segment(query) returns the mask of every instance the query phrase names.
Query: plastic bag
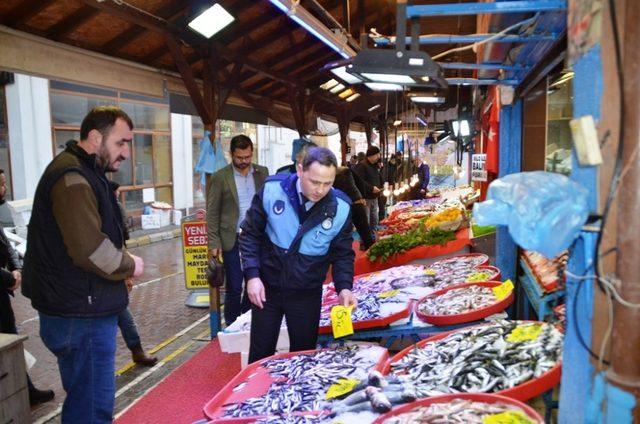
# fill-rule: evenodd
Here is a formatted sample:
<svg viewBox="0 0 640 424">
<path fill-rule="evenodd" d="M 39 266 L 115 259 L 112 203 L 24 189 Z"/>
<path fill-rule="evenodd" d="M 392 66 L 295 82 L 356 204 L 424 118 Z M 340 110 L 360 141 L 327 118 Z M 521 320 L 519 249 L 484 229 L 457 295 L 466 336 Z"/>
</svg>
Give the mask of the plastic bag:
<svg viewBox="0 0 640 424">
<path fill-rule="evenodd" d="M 215 151 L 209 139 L 210 131 L 204 130 L 204 136 L 199 143 L 199 149 L 200 151 L 198 161 L 195 167 L 195 171 L 201 174 L 201 184 L 205 186 L 205 173 L 212 174 L 227 165 L 227 162 L 224 156 L 222 145 L 219 139 L 215 139 Z"/>
<path fill-rule="evenodd" d="M 487 201 L 474 204 L 473 215 L 478 225 L 507 225 L 510 233 L 516 243 L 526 249 L 538 252 L 551 259 L 569 247 L 588 218 L 589 211 L 587 190 L 564 175 L 540 171 L 511 174 L 492 182 L 488 188 Z"/>
</svg>

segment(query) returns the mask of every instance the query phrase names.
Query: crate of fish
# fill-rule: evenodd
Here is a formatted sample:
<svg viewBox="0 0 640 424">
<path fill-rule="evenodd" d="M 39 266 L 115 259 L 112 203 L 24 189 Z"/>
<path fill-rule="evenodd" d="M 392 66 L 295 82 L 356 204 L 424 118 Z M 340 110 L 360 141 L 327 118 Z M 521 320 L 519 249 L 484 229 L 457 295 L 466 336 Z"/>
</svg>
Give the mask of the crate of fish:
<svg viewBox="0 0 640 424">
<path fill-rule="evenodd" d="M 385 367 L 385 373 L 392 374 L 414 387 L 420 398 L 452 393 L 496 393 L 523 401 L 539 395 L 556 386 L 560 382 L 563 335 L 555 326 L 543 322 L 499 320 L 491 323 L 452 331 L 428 338 L 402 351 L 393 357 Z"/>
<path fill-rule="evenodd" d="M 533 408 L 517 400 L 494 394 L 458 394 L 442 395 L 419 400 L 400 406 L 385 414 L 380 416 L 375 420 L 373 424 L 399 424 L 422 423 L 456 423 L 475 424 L 498 423 L 543 424 L 544 420 Z"/>
<path fill-rule="evenodd" d="M 494 293 L 493 288 L 500 286 L 502 282 L 492 281 L 483 282 L 465 283 L 448 287 L 434 292 L 426 296 L 416 303 L 414 310 L 419 319 L 429 324 L 441 326 L 473 322 L 503 311 L 513 303 L 514 295 L 513 290 L 504 298 L 498 299 Z"/>
<path fill-rule="evenodd" d="M 328 350 L 309 351 L 278 354 L 252 364 L 238 373 L 214 398 L 205 405 L 204 412 L 214 423 L 244 423 L 288 417 L 306 417 L 310 419 L 330 413 L 334 395 L 367 381 L 372 370 L 381 370 L 388 359 L 388 350 L 376 345 L 358 345 Z"/>
</svg>

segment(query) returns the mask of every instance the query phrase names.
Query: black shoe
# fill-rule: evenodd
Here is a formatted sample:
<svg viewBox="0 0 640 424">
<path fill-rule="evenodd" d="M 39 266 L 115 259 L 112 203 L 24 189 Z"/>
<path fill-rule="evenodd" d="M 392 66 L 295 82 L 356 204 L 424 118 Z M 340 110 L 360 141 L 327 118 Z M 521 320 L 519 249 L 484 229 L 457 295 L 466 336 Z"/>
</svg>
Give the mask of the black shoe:
<svg viewBox="0 0 640 424">
<path fill-rule="evenodd" d="M 34 389 L 29 391 L 29 398 L 30 406 L 33 406 L 50 401 L 54 398 L 55 394 L 52 390 L 39 390 L 34 388 Z"/>
</svg>

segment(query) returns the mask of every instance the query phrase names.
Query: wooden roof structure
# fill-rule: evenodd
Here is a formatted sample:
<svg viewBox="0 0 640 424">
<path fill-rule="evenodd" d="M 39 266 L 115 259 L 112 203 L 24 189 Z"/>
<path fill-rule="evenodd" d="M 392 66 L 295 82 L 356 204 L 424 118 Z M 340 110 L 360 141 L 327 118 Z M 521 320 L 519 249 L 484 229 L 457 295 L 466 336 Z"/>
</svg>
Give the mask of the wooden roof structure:
<svg viewBox="0 0 640 424">
<path fill-rule="evenodd" d="M 313 115 L 322 114 L 336 117 L 340 124 L 354 120 L 367 124 L 403 106 L 394 106 L 392 95 L 385 112 L 385 95 L 360 88 L 361 97 L 350 103 L 318 87 L 331 77 L 318 71 L 324 64 L 343 58 L 293 21 L 267 0 L 218 0 L 220 4 L 235 17 L 235 21 L 208 40 L 187 28 L 194 0 L 3 0 L 0 4 L 0 24 L 55 41 L 161 69 L 179 72 L 198 112 L 206 124 L 214 123 L 231 92 L 256 108 L 265 112 L 276 122 L 291 122 L 291 116 L 282 117 L 273 106 L 276 102 L 289 104 L 297 130 L 305 133 Z M 395 31 L 395 0 L 301 0 L 300 5 L 331 27 L 329 15 L 357 40 L 362 32 L 375 28 L 381 34 L 393 35 Z M 476 16 L 421 18 L 421 34 L 470 34 L 476 31 Z M 468 51 L 451 56 L 451 60 L 475 63 L 475 53 Z M 428 45 L 421 48 L 432 55 L 450 47 L 445 45 Z M 460 70 L 447 70 L 446 76 L 467 77 L 474 71 Z M 369 113 L 370 106 L 382 102 L 382 107 Z M 204 92 L 199 90 L 198 78 L 204 82 Z"/>
</svg>

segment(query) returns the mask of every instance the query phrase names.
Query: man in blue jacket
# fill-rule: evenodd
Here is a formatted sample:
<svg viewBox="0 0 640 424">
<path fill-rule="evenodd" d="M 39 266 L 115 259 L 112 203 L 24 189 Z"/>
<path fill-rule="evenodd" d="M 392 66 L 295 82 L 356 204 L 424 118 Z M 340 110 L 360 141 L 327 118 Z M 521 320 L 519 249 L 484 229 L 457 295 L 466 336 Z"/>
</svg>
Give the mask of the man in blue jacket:
<svg viewBox="0 0 640 424">
<path fill-rule="evenodd" d="M 249 362 L 253 362 L 274 354 L 283 315 L 286 320 L 290 341 L 290 352 L 316 348 L 322 296 L 322 285 L 331 264 L 335 288 L 343 306 L 357 305 L 352 291 L 354 253 L 352 249 L 352 226 L 349 197 L 332 187 L 337 169 L 337 160 L 331 151 L 325 148 L 315 147 L 308 150 L 298 167 L 297 174 L 272 176 L 267 179 L 263 188 L 256 195 L 241 227 L 240 247 L 248 294 L 252 307 Z"/>
</svg>

